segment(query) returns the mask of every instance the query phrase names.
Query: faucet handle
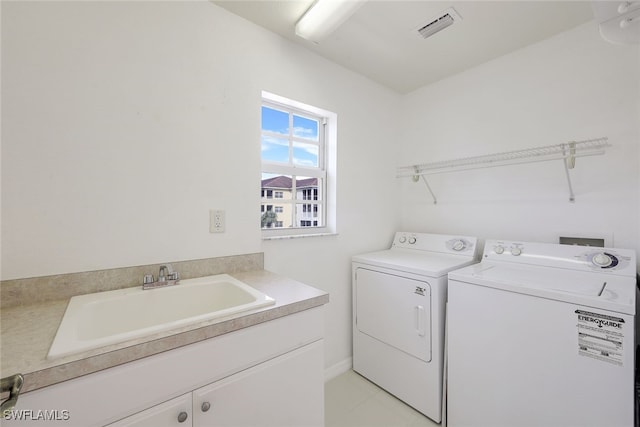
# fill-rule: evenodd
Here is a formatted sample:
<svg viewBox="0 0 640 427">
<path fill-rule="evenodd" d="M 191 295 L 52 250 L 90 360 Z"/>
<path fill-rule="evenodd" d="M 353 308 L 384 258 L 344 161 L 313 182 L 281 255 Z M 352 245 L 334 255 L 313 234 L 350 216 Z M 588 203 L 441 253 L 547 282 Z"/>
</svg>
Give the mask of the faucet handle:
<svg viewBox="0 0 640 427">
<path fill-rule="evenodd" d="M 177 272 L 172 272 L 168 274 L 168 279 L 171 280 L 179 280 L 180 278 L 179 273 Z"/>
<path fill-rule="evenodd" d="M 149 284 L 154 282 L 154 276 L 151 274 L 145 274 L 143 278 L 143 284 Z"/>
</svg>

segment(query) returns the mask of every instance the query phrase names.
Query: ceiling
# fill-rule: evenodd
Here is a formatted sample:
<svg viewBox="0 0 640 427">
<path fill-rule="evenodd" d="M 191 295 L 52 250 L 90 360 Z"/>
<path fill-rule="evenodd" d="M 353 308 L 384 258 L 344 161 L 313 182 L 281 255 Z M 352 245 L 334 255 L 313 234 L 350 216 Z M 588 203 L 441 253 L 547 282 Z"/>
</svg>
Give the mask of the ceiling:
<svg viewBox="0 0 640 427">
<path fill-rule="evenodd" d="M 216 4 L 239 16 L 297 43 L 340 65 L 369 78 L 400 93 L 407 93 L 421 87 L 567 30 L 594 19 L 590 1 L 493 1 L 369 0 L 330 36 L 317 45 L 295 35 L 295 23 L 312 4 L 314 0 L 211 0 Z M 420 37 L 413 30 L 430 22 L 451 6 L 463 19 L 426 40 Z"/>
</svg>

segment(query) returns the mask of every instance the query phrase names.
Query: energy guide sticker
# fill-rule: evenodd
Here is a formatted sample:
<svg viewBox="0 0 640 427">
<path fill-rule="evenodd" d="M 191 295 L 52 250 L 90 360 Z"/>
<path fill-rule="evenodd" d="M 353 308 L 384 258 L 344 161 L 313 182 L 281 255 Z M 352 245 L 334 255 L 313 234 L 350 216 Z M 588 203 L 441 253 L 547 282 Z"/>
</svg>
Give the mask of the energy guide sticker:
<svg viewBox="0 0 640 427">
<path fill-rule="evenodd" d="M 580 310 L 576 310 L 577 320 L 578 346 L 578 351 L 579 355 L 592 358 L 598 360 L 620 366 L 623 366 L 623 349 L 625 321 L 621 318 L 603 314 Z"/>
</svg>

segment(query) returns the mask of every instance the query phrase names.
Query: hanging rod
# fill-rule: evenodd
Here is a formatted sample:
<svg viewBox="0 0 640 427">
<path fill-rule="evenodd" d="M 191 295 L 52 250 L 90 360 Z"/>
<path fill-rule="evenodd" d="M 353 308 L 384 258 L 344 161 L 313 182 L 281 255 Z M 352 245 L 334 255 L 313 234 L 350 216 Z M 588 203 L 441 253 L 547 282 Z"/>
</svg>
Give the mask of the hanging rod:
<svg viewBox="0 0 640 427">
<path fill-rule="evenodd" d="M 608 137 L 599 138 L 581 141 L 576 141 L 555 145 L 532 148 L 479 156 L 467 157 L 445 161 L 432 162 L 400 167 L 397 170 L 397 177 L 411 177 L 415 183 L 422 178 L 433 198 L 434 204 L 438 201 L 424 176 L 428 175 L 518 164 L 558 160 L 563 160 L 565 170 L 568 183 L 571 202 L 575 201 L 569 171 L 575 167 L 575 158 L 580 157 L 605 154 L 605 148 L 611 146 L 608 142 Z"/>
</svg>

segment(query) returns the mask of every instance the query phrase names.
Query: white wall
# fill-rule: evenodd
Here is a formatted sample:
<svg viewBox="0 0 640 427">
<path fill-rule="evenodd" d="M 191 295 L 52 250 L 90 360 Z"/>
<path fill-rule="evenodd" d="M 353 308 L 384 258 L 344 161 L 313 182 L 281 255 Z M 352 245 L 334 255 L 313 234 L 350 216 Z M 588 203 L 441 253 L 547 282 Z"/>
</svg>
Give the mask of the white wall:
<svg viewBox="0 0 640 427">
<path fill-rule="evenodd" d="M 589 23 L 413 92 L 403 99 L 404 133 L 399 165 L 489 154 L 607 136 L 612 146 L 604 156 L 578 158 L 571 174 L 576 197 L 575 203 L 568 203 L 569 193 L 561 161 L 434 175 L 430 183 L 440 202 L 434 206 L 424 184 L 404 180 L 402 185 L 401 224 L 404 229 L 449 233 L 463 233 L 480 237 L 557 242 L 559 235 L 590 235 L 610 237 L 614 246 L 640 250 L 638 197 L 640 132 L 638 124 L 640 71 L 639 47 L 608 44 L 600 38 L 595 24 Z"/>
<path fill-rule="evenodd" d="M 205 1 L 201 2 L 2 2 L 2 279 L 17 278 L 265 251 L 266 268 L 328 291 L 332 295 L 327 314 L 327 365 L 334 364 L 350 356 L 350 254 L 387 246 L 397 225 L 397 185 L 393 161 L 398 147 L 391 143 L 400 96 Z M 334 112 L 338 114 L 338 236 L 262 243 L 259 225 L 260 133 L 260 98 L 262 89 Z M 209 209 L 226 209 L 226 234 L 209 234 Z"/>
</svg>

